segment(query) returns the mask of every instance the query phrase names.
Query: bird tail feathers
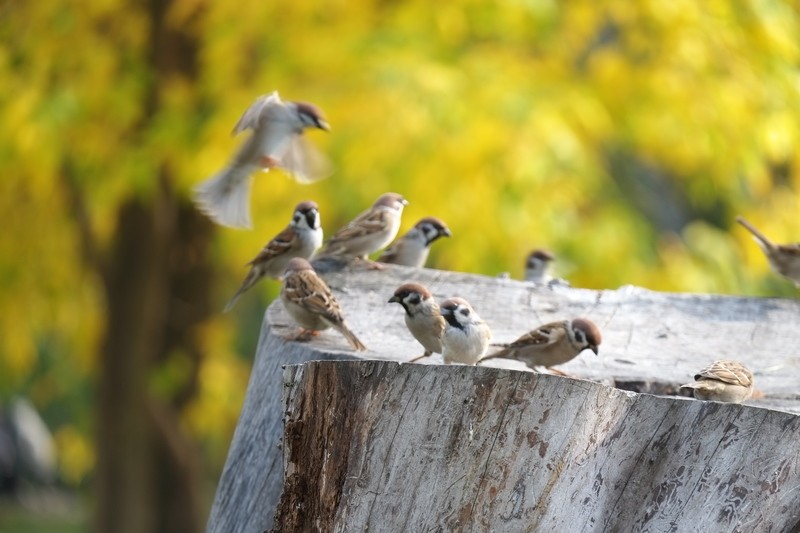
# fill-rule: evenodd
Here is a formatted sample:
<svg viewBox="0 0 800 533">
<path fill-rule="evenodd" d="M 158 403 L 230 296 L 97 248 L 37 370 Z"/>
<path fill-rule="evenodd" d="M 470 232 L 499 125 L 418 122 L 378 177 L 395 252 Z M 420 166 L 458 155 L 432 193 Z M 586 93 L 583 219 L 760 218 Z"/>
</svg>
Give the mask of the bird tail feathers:
<svg viewBox="0 0 800 533">
<path fill-rule="evenodd" d="M 340 332 L 348 341 L 356 351 L 366 351 L 367 348 L 348 327 L 344 323 L 341 326 L 337 328 Z"/>
<path fill-rule="evenodd" d="M 209 179 L 199 184 L 194 190 L 194 200 L 200 210 L 216 222 L 222 225 L 235 228 L 252 228 L 250 215 L 249 202 L 250 190 L 252 182 L 251 174 L 255 167 L 247 165 L 241 166 L 230 166 Z"/>
</svg>

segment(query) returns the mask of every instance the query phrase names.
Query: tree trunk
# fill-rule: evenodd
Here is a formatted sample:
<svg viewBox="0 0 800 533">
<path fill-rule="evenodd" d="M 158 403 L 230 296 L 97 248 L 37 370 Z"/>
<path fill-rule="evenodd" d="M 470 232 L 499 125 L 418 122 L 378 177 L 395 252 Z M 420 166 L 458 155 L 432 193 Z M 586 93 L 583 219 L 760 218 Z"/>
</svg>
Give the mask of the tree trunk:
<svg viewBox="0 0 800 533">
<path fill-rule="evenodd" d="M 101 351 L 98 392 L 97 505 L 94 527 L 97 532 L 194 532 L 202 529 L 199 461 L 193 442 L 180 428 L 181 411 L 196 394 L 198 373 L 203 353 L 195 335 L 199 324 L 211 315 L 210 297 L 213 277 L 209 249 L 213 225 L 173 191 L 170 166 L 164 160 L 153 179 L 157 184 L 149 198 L 133 197 L 122 204 L 108 264 L 99 265 L 106 288 L 107 324 Z M 162 109 L 161 92 L 170 80 L 195 78 L 197 44 L 185 31 L 167 20 L 172 1 L 148 0 L 134 2 L 148 17 L 150 34 L 147 58 L 152 76 L 141 104 L 144 110 L 142 121 L 130 135 L 132 144 L 145 139 Z M 180 383 L 170 383 L 169 391 L 153 391 L 152 376 L 173 357 L 180 357 L 189 370 Z"/>
</svg>

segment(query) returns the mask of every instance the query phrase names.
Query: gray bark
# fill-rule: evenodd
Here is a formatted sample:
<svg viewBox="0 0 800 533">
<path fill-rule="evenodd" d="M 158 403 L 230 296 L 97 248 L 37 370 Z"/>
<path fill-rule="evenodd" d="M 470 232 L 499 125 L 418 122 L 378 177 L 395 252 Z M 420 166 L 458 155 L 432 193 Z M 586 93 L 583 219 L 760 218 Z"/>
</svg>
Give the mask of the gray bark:
<svg viewBox="0 0 800 533">
<path fill-rule="evenodd" d="M 315 362 L 287 367 L 285 374 L 287 413 L 284 447 L 285 485 L 276 519 L 276 531 L 392 532 L 405 531 L 777 531 L 794 531 L 800 524 L 800 416 L 783 412 L 731 404 L 675 399 L 623 391 L 589 381 L 502 369 L 408 365 L 375 361 Z"/>
<path fill-rule="evenodd" d="M 312 429 L 326 427 L 311 406 L 329 403 L 335 375 L 345 383 L 360 383 L 359 371 L 348 365 L 326 370 L 322 396 L 296 393 L 294 384 L 283 408 L 281 366 L 319 359 L 377 359 L 405 362 L 424 351 L 404 328 L 402 307 L 386 302 L 399 284 L 413 280 L 427 285 L 437 299 L 457 295 L 467 298 L 493 329 L 495 342 L 508 342 L 535 326 L 557 319 L 584 316 L 594 320 L 604 333 L 599 358 L 589 352 L 558 368 L 581 380 L 536 375 L 514 361 L 490 360 L 485 364 L 505 369 L 442 366 L 438 354 L 416 365 L 374 367 L 373 372 L 387 377 L 383 388 L 372 392 L 373 382 L 346 390 L 346 401 L 363 408 L 372 393 L 374 414 L 362 409 L 358 425 L 366 434 L 349 433 L 339 426 L 327 439 L 292 428 L 298 439 L 312 439 L 320 453 L 328 446 L 367 446 L 383 466 L 384 475 L 365 478 L 375 499 L 348 499 L 353 488 L 340 480 L 303 478 L 305 483 L 332 483 L 347 506 L 338 505 L 330 524 L 377 527 L 374 521 L 388 517 L 382 503 L 385 497 L 400 509 L 426 505 L 429 518 L 416 517 L 410 528 L 473 524 L 476 529 L 525 530 L 524 523 L 555 526 L 557 513 L 584 518 L 586 531 L 662 524 L 677 509 L 691 507 L 701 493 L 706 515 L 722 516 L 732 525 L 744 520 L 741 508 L 766 509 L 754 496 L 773 490 L 768 506 L 793 502 L 799 487 L 796 413 L 800 413 L 800 355 L 800 302 L 795 300 L 659 293 L 632 287 L 609 291 L 541 287 L 522 282 L 433 270 L 396 267 L 379 272 L 338 273 L 325 276 L 341 303 L 350 326 L 371 350 L 357 355 L 337 332 L 329 330 L 307 344 L 283 340 L 295 328 L 278 301 L 266 313 L 246 400 L 213 505 L 207 531 L 263 531 L 270 528 L 284 482 L 284 467 L 279 447 L 285 410 L 294 418 L 299 411 Z M 671 395 L 698 370 L 716 359 L 737 359 L 754 371 L 757 398 L 747 404 L 786 412 L 625 393 L 608 386 Z M 723 487 L 717 480 L 726 456 L 716 449 L 734 447 L 747 461 L 737 481 Z M 386 409 L 409 399 L 402 382 L 430 375 L 438 387 L 418 390 L 408 415 Z M 403 463 L 393 463 L 395 448 L 405 449 L 406 476 L 437 475 L 427 481 L 428 493 L 415 485 L 392 485 Z M 504 454 L 527 450 L 508 463 L 496 463 L 473 442 L 493 434 Z M 453 435 L 454 445 L 476 453 L 451 464 L 442 454 L 441 433 Z M 461 506 L 445 513 L 444 498 L 455 490 L 474 498 L 468 514 Z M 394 412 L 391 449 L 366 422 L 389 425 L 387 412 Z M 785 463 L 774 461 L 777 438 L 795 458 Z M 754 448 L 767 423 L 779 427 L 762 449 Z M 558 423 L 539 421 L 551 396 L 550 417 L 562 413 Z M 510 383 L 539 399 L 537 403 L 499 385 Z M 287 384 L 307 379 L 301 370 L 289 369 Z M 531 437 L 531 448 L 514 448 L 520 433 Z M 334 456 L 346 463 L 347 476 L 359 476 L 347 455 Z M 683 443 L 691 433 L 698 448 L 689 455 Z M 513 517 L 514 527 L 494 522 L 494 515 Z M 515 416 L 498 421 L 488 415 L 499 409 Z M 624 510 L 632 521 L 619 523 L 612 516 Z M 709 499 L 714 486 L 727 501 Z M 623 461 L 619 450 L 639 450 Z M 757 476 L 771 468 L 780 478 Z M 492 384 L 478 395 L 475 389 L 478 383 Z M 738 463 L 727 464 L 732 480 Z M 464 408 L 457 398 L 474 398 Z M 441 470 L 445 464 L 456 465 L 455 472 Z M 332 443 L 333 435 L 353 442 Z M 286 453 L 297 453 L 288 439 Z M 377 466 L 362 458 L 364 469 Z M 574 477 L 582 490 L 570 489 Z M 405 489 L 403 500 L 395 491 Z"/>
</svg>

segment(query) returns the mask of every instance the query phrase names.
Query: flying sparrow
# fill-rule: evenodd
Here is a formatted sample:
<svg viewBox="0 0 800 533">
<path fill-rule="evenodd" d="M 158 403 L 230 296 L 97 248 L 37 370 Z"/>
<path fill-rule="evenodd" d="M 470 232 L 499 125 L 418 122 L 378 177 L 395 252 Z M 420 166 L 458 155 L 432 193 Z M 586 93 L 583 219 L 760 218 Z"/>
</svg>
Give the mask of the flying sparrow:
<svg viewBox="0 0 800 533">
<path fill-rule="evenodd" d="M 391 244 L 378 258 L 379 262 L 415 267 L 420 268 L 424 266 L 428 256 L 431 244 L 440 237 L 448 237 L 452 235 L 448 227 L 440 219 L 433 217 L 427 217 L 418 221 L 415 226 Z"/>
<path fill-rule="evenodd" d="M 441 303 L 440 308 L 441 313 L 446 322 L 442 337 L 442 353 L 445 364 L 458 363 L 470 365 L 475 365 L 485 353 L 491 339 L 491 331 L 488 325 L 483 321 L 466 300 L 457 297 L 448 299 Z"/>
<path fill-rule="evenodd" d="M 409 203 L 399 194 L 390 192 L 382 195 L 377 199 L 371 208 L 363 212 L 332 236 L 314 258 L 330 256 L 366 259 L 368 255 L 377 251 L 385 246 L 394 239 L 398 231 L 404 206 Z"/>
<path fill-rule="evenodd" d="M 295 257 L 288 262 L 283 279 L 283 284 L 280 294 L 281 299 L 287 312 L 303 329 L 290 340 L 306 340 L 320 331 L 332 327 L 341 333 L 357 351 L 365 351 L 366 347 L 349 328 L 342 313 L 340 305 L 325 282 L 315 272 L 311 265 L 306 259 Z"/>
<path fill-rule="evenodd" d="M 317 248 L 321 247 L 323 236 L 323 231 L 320 224 L 320 217 L 317 204 L 312 201 L 305 201 L 298 204 L 295 208 L 292 219 L 288 226 L 265 245 L 259 254 L 249 263 L 250 269 L 241 286 L 225 307 L 225 313 L 233 308 L 240 296 L 264 277 L 277 278 L 283 273 L 289 260 L 294 257 L 309 258 Z"/>
<path fill-rule="evenodd" d="M 309 183 L 325 177 L 330 173 L 327 162 L 301 135 L 306 128 L 330 129 L 319 108 L 309 103 L 301 102 L 283 102 L 276 91 L 271 94 L 259 97 L 243 114 L 233 129 L 234 136 L 247 129 L 253 130 L 252 134 L 241 146 L 226 168 L 195 187 L 195 201 L 201 210 L 219 224 L 231 227 L 244 228 L 251 227 L 249 200 L 252 173 L 260 168 L 265 171 L 278 167 L 290 174 L 300 183 Z"/>
<path fill-rule="evenodd" d="M 714 362 L 694 376 L 695 381 L 681 386 L 692 390 L 694 397 L 701 400 L 710 400 L 724 402 L 740 403 L 749 398 L 753 390 L 753 377 L 751 372 L 740 363 L 730 360 L 720 360 Z"/>
<path fill-rule="evenodd" d="M 779 245 L 772 242 L 751 224 L 740 216 L 736 218 L 737 222 L 746 228 L 754 237 L 766 256 L 772 269 L 776 272 L 794 282 L 796 286 L 800 287 L 800 243 L 794 243 Z"/>
<path fill-rule="evenodd" d="M 482 359 L 505 358 L 518 360 L 524 362 L 530 369 L 539 366 L 549 367 L 565 363 L 574 358 L 585 349 L 590 349 L 597 355 L 599 346 L 601 342 L 601 334 L 597 326 L 590 320 L 583 318 L 578 318 L 571 320 L 556 321 L 541 326 L 525 334 L 502 349 Z"/>
<path fill-rule="evenodd" d="M 553 278 L 550 274 L 550 265 L 556 259 L 549 251 L 541 249 L 534 249 L 528 256 L 526 260 L 525 271 L 525 280 L 539 284 L 546 284 Z"/>
<path fill-rule="evenodd" d="M 408 329 L 414 337 L 425 349 L 423 354 L 409 361 L 412 362 L 435 353 L 442 353 L 442 347 L 441 337 L 445 326 L 445 320 L 442 316 L 438 305 L 429 290 L 425 287 L 416 283 L 410 283 L 399 286 L 394 294 L 387 302 L 392 303 L 399 303 L 405 311 L 405 322 Z"/>
</svg>

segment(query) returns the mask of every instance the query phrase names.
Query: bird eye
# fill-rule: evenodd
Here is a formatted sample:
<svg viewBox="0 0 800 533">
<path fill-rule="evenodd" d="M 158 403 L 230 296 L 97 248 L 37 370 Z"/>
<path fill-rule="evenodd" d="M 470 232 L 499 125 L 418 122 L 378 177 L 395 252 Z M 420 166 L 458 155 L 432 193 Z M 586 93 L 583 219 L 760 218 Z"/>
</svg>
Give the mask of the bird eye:
<svg viewBox="0 0 800 533">
<path fill-rule="evenodd" d="M 410 294 L 407 298 L 407 302 L 408 302 L 415 305 L 420 303 L 421 299 L 419 294 L 413 293 L 414 294 Z"/>
</svg>

